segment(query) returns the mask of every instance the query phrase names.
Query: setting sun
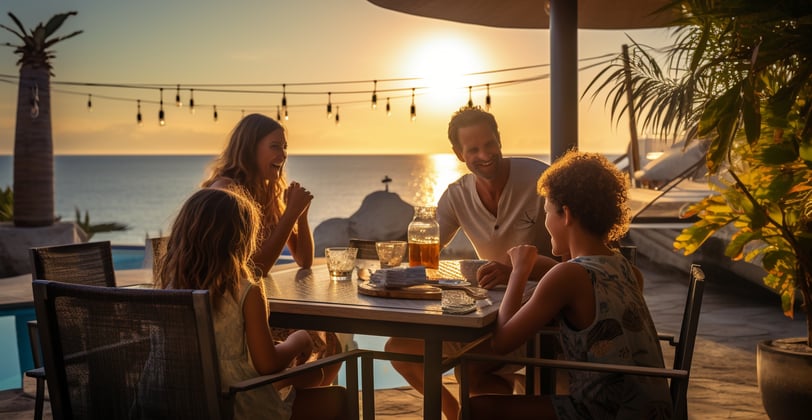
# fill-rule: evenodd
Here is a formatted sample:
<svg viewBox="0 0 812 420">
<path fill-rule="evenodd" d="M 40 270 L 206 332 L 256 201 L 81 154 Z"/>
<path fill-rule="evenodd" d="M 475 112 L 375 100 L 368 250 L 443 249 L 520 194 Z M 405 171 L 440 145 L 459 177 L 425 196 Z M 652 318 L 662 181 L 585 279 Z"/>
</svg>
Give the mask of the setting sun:
<svg viewBox="0 0 812 420">
<path fill-rule="evenodd" d="M 478 76 L 465 76 L 468 74 L 482 70 L 482 59 L 470 43 L 461 38 L 449 35 L 441 36 L 434 35 L 424 39 L 408 57 L 405 67 L 412 76 L 422 78 L 421 86 L 428 88 L 420 94 L 421 107 L 426 106 L 443 110 L 461 105 L 467 101 L 468 95 L 467 87 L 481 83 Z"/>
</svg>

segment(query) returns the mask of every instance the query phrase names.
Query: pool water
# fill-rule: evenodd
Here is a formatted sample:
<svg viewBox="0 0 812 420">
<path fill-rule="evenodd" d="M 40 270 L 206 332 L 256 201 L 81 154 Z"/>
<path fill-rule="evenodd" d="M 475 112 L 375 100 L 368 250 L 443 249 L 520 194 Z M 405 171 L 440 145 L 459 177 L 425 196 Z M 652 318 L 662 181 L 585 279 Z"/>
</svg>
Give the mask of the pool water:
<svg viewBox="0 0 812 420">
<path fill-rule="evenodd" d="M 145 247 L 141 246 L 121 246 L 117 245 L 113 247 L 112 256 L 115 270 L 136 269 L 144 268 Z"/>
<path fill-rule="evenodd" d="M 145 250 L 145 246 L 129 245 L 114 245 L 112 248 L 112 254 L 114 267 L 116 270 L 137 269 L 144 268 Z M 276 263 L 280 264 L 293 262 L 292 256 L 286 246 Z"/>
</svg>

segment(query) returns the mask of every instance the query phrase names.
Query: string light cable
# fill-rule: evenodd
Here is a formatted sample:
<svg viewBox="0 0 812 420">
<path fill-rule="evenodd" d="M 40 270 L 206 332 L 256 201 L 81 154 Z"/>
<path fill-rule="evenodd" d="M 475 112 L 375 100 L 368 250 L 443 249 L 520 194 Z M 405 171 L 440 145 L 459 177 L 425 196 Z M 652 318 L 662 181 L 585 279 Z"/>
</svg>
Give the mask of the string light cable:
<svg viewBox="0 0 812 420">
<path fill-rule="evenodd" d="M 51 91 L 55 93 L 86 96 L 88 100 L 88 108 L 91 108 L 91 97 L 97 100 L 136 102 L 146 104 L 156 104 L 160 106 L 159 117 L 161 125 L 165 124 L 162 93 L 164 88 L 176 88 L 176 105 L 181 106 L 181 90 L 189 90 L 189 109 L 193 114 L 195 107 L 212 106 L 217 121 L 217 110 L 261 112 L 276 112 L 277 117 L 288 118 L 288 108 L 300 108 L 324 106 L 324 103 L 298 103 L 294 105 L 288 104 L 287 96 L 328 96 L 327 109 L 328 118 L 332 117 L 332 106 L 344 105 L 370 104 L 370 96 L 372 109 L 376 109 L 378 94 L 384 94 L 387 99 L 386 108 L 387 114 L 391 114 L 390 100 L 411 98 L 410 112 L 411 118 L 415 119 L 415 107 L 414 98 L 429 92 L 429 86 L 415 86 L 407 84 L 424 81 L 423 77 L 400 77 L 384 79 L 279 83 L 195 84 L 183 85 L 176 83 L 112 83 L 61 81 L 56 80 L 51 82 Z M 200 98 L 201 93 L 256 95 L 281 97 L 281 110 L 279 105 L 247 104 L 218 105 L 196 102 L 194 96 L 196 90 Z M 513 85 L 532 82 L 549 78 L 549 73 L 538 73 L 530 76 L 476 84 L 464 84 L 460 89 L 467 88 L 469 94 L 468 105 L 473 105 L 472 91 L 486 91 L 485 108 L 491 108 L 491 90 Z M 160 91 L 160 101 L 152 101 L 139 98 L 132 98 L 54 88 L 53 85 L 61 86 L 117 89 L 156 90 Z M 539 64 L 463 74 L 460 79 L 547 68 L 550 64 Z M 579 68 L 579 72 L 608 63 L 618 54 L 607 54 L 599 56 L 584 58 L 578 61 L 598 61 Z M 322 90 L 307 90 L 312 87 L 329 87 L 361 84 L 372 85 L 372 89 Z M 19 82 L 19 76 L 0 74 L 0 83 L 14 84 Z M 364 95 L 366 99 L 334 101 L 333 97 L 347 97 Z M 389 88 L 380 88 L 379 84 L 396 85 Z M 288 87 L 297 88 L 291 91 Z"/>
</svg>

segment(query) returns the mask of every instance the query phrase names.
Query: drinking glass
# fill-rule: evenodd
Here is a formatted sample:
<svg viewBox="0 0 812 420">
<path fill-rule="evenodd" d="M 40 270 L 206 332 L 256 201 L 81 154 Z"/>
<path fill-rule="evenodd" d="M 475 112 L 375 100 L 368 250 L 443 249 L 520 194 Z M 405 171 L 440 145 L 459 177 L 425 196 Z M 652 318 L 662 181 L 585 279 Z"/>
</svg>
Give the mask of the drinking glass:
<svg viewBox="0 0 812 420">
<path fill-rule="evenodd" d="M 355 267 L 355 261 L 358 249 L 353 247 L 330 247 L 325 249 L 325 256 L 327 260 L 327 266 L 332 280 L 352 280 L 352 273 Z"/>
</svg>

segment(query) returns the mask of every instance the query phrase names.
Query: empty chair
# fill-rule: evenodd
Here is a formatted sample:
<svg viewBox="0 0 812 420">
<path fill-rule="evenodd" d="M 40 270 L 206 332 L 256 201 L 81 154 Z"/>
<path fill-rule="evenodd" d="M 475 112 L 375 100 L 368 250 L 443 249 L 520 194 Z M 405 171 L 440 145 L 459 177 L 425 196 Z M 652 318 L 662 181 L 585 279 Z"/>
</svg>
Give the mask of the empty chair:
<svg viewBox="0 0 812 420">
<path fill-rule="evenodd" d="M 48 280 L 71 283 L 112 287 L 116 286 L 115 274 L 112 256 L 112 247 L 109 241 L 94 242 L 49 246 L 30 248 L 32 279 Z M 44 401 L 44 388 L 45 374 L 41 368 L 43 366 L 36 321 L 30 321 L 28 325 L 29 335 L 33 361 L 35 369 L 29 371 L 25 374 L 36 379 L 35 419 L 41 419 Z"/>
<path fill-rule="evenodd" d="M 476 407 L 488 404 L 503 404 L 508 396 L 482 395 L 469 397 L 467 371 L 464 364 L 470 360 L 480 360 L 509 362 L 531 366 L 559 369 L 570 369 L 669 378 L 670 382 L 669 386 L 673 408 L 674 418 L 681 419 L 687 418 L 687 390 L 704 288 L 704 273 L 698 265 L 691 265 L 690 280 L 678 341 L 675 346 L 675 354 L 672 368 L 656 368 L 636 366 L 538 358 L 514 358 L 503 356 L 487 356 L 479 354 L 465 354 L 459 357 L 462 364 L 460 383 L 461 419 L 478 419 Z"/>
<path fill-rule="evenodd" d="M 112 255 L 112 248 L 109 241 L 104 241 L 30 248 L 33 279 L 51 280 L 55 281 L 112 287 L 116 286 L 115 276 Z"/>
<path fill-rule="evenodd" d="M 342 361 L 347 361 L 347 388 L 334 387 L 347 398 L 343 407 L 347 415 L 358 415 L 358 358 L 369 357 L 363 364 L 364 376 L 368 375 L 367 366 L 371 367 L 371 352 L 358 350 L 333 356 L 270 375 L 250 379 L 230 386 L 224 391 L 221 386 L 210 302 L 207 290 L 174 290 L 105 288 L 36 280 L 33 285 L 35 307 L 40 328 L 52 410 L 55 419 L 68 418 L 130 418 L 227 419 L 232 417 L 232 402 L 237 393 L 273 383 L 303 371 Z M 65 325 L 80 329 L 78 334 L 66 334 Z"/>
<path fill-rule="evenodd" d="M 151 261 L 152 265 L 153 275 L 157 275 L 157 271 L 159 266 L 159 263 L 166 251 L 166 242 L 169 237 L 155 237 L 149 239 L 152 252 L 151 257 Z"/>
</svg>

